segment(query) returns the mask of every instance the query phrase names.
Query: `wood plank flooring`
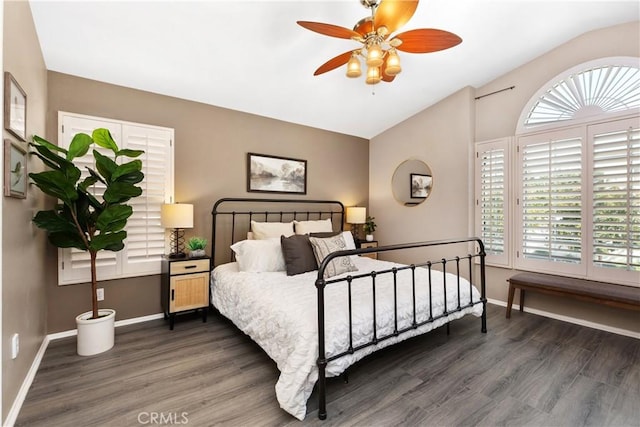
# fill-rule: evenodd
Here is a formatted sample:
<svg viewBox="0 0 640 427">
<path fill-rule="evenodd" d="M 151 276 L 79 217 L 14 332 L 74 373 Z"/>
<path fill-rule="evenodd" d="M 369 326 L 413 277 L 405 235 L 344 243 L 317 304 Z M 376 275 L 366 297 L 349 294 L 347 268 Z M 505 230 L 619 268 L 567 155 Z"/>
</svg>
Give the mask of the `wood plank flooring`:
<svg viewBox="0 0 640 427">
<path fill-rule="evenodd" d="M 307 418 L 302 423 L 279 408 L 273 389 L 279 373 L 276 366 L 260 348 L 225 319 L 214 313 L 205 324 L 190 314 L 177 318 L 174 332 L 161 320 L 117 328 L 115 348 L 101 355 L 84 358 L 76 355 L 75 338 L 57 340 L 50 344 L 17 420 L 16 426 L 138 426 L 142 425 L 235 426 L 400 426 L 464 426 L 468 425 L 505 426 L 640 426 L 640 340 L 621 336 L 520 312 L 514 312 L 510 321 L 504 318 L 505 308 L 488 305 L 488 334 L 480 334 L 480 320 L 471 315 L 452 323 L 450 335 L 442 328 L 374 354 L 351 368 L 347 385 L 339 377 L 328 381 L 328 420 L 318 421 L 315 391 L 309 401 Z"/>
</svg>

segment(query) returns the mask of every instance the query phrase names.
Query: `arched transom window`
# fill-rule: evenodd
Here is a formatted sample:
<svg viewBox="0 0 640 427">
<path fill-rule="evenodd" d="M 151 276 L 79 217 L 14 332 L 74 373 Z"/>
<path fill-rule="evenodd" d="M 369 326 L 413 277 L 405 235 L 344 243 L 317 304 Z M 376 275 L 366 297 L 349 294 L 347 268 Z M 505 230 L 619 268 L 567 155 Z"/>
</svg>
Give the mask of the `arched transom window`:
<svg viewBox="0 0 640 427">
<path fill-rule="evenodd" d="M 618 57 L 614 58 L 605 58 L 580 65 L 557 76 L 544 86 L 531 100 L 528 105 L 523 111 L 519 125 L 519 131 L 528 131 L 537 126 L 561 123 L 571 120 L 597 116 L 609 113 L 621 112 L 640 108 L 640 62 L 638 58 Z"/>
</svg>

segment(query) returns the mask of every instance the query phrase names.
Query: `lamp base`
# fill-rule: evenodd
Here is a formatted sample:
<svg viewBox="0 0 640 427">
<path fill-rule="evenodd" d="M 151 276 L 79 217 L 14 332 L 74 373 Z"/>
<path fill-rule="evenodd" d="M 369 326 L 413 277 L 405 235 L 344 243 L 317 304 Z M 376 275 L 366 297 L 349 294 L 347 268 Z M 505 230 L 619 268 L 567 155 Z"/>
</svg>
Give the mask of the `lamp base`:
<svg viewBox="0 0 640 427">
<path fill-rule="evenodd" d="M 186 254 L 184 253 L 172 253 L 168 255 L 168 258 L 173 259 L 177 259 L 186 258 Z"/>
</svg>

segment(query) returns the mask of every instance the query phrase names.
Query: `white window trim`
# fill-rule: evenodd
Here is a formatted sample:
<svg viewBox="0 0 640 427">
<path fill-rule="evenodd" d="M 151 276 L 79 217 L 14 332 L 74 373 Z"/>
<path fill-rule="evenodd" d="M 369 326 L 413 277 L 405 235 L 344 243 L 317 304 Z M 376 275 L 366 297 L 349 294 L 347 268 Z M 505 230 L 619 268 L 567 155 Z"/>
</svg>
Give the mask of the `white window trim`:
<svg viewBox="0 0 640 427">
<path fill-rule="evenodd" d="M 173 202 L 174 196 L 174 129 L 138 123 L 60 111 L 58 111 L 58 138 L 59 144 L 63 145 L 64 137 L 63 122 L 66 117 L 99 122 L 100 127 L 108 127 L 127 126 L 144 128 L 154 131 L 168 132 L 170 136 L 169 157 L 169 173 L 165 182 L 166 190 L 165 203 Z M 125 270 L 122 262 L 117 260 L 127 257 L 127 248 L 125 240 L 125 248 L 121 251 L 117 252 L 101 251 L 98 255 L 98 259 L 115 259 L 116 267 L 110 266 L 97 266 L 97 276 L 99 281 L 159 274 L 161 273 L 161 261 L 150 263 L 149 267 Z M 71 265 L 71 249 L 58 249 L 58 285 L 65 285 L 90 282 L 89 268 L 72 270 L 67 267 Z M 123 141 L 116 139 L 116 143 L 122 148 L 126 148 Z"/>
</svg>

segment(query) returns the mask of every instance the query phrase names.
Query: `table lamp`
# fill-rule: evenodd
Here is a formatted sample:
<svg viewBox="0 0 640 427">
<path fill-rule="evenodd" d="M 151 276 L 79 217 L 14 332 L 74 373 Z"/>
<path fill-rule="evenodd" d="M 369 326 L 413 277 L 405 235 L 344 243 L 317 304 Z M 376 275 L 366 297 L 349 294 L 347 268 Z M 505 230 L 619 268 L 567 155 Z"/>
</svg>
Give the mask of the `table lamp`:
<svg viewBox="0 0 640 427">
<path fill-rule="evenodd" d="M 186 256 L 184 252 L 184 228 L 193 228 L 193 204 L 187 204 L 177 203 L 175 204 L 163 204 L 161 207 L 161 222 L 163 227 L 173 229 L 170 240 L 171 251 L 168 258 L 182 258 Z"/>
<path fill-rule="evenodd" d="M 359 225 L 366 223 L 366 208 L 354 206 L 355 207 L 347 207 L 346 218 L 346 222 L 351 224 L 351 231 L 356 242 L 360 241 Z"/>
</svg>

